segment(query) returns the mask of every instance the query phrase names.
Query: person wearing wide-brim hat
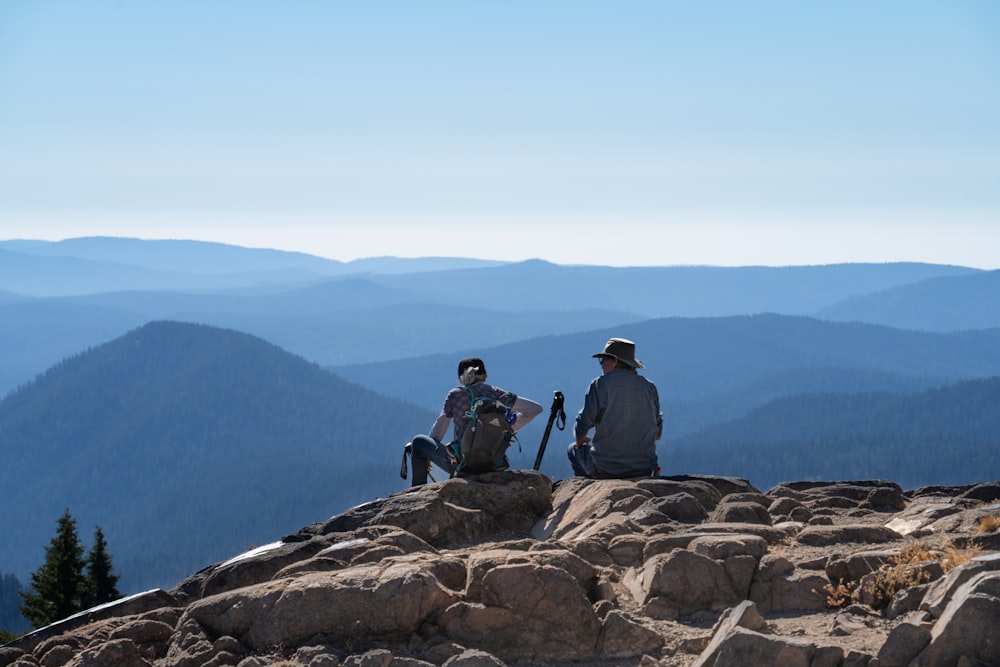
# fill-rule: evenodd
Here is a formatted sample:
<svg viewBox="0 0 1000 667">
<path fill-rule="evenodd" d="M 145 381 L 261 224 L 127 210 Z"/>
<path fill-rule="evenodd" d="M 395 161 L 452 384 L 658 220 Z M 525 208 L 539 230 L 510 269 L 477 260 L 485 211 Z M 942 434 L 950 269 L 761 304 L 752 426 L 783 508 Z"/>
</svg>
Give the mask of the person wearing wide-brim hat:
<svg viewBox="0 0 1000 667">
<path fill-rule="evenodd" d="M 567 450 L 575 475 L 596 478 L 630 478 L 654 475 L 659 471 L 655 442 L 662 436 L 662 416 L 657 389 L 654 383 L 638 373 L 644 366 L 635 356 L 635 342 L 622 338 L 609 339 L 601 352 L 591 355 L 599 360 L 603 374 L 591 382 L 575 424 L 575 440 Z M 591 428 L 595 429 L 593 437 L 587 436 Z"/>
</svg>

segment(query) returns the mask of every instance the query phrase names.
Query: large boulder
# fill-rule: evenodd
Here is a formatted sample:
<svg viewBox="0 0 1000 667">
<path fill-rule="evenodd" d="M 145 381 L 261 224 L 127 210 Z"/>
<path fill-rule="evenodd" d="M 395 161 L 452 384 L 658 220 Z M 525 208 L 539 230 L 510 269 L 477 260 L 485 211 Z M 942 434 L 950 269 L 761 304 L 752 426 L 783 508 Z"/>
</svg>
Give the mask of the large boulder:
<svg viewBox="0 0 1000 667">
<path fill-rule="evenodd" d="M 277 645 L 300 642 L 317 635 L 363 642 L 385 637 L 402 637 L 413 633 L 427 620 L 458 600 L 458 594 L 444 586 L 415 562 L 396 563 L 390 560 L 386 563 L 355 567 L 337 572 L 308 574 L 281 579 L 205 598 L 190 605 L 185 613 L 216 636 L 225 635 L 233 636 L 252 649 L 263 649 Z"/>
<path fill-rule="evenodd" d="M 931 631 L 930 642 L 911 664 L 915 667 L 926 667 L 957 664 L 961 658 L 974 664 L 1000 665 L 1000 571 L 983 571 L 973 576 L 956 590 Z"/>
<path fill-rule="evenodd" d="M 693 614 L 697 612 L 722 610 L 738 603 L 740 598 L 723 566 L 709 557 L 687 550 L 679 550 L 653 557 L 643 567 L 628 574 L 625 582 L 636 601 L 650 609 L 665 610 L 667 616 Z M 663 615 L 664 611 L 657 611 L 655 615 Z"/>
<path fill-rule="evenodd" d="M 441 614 L 437 624 L 445 636 L 460 644 L 482 648 L 506 660 L 562 660 L 585 658 L 594 654 L 600 633 L 601 624 L 581 583 L 566 571 L 555 567 L 526 562 L 498 566 L 485 574 L 482 581 L 481 602 L 456 601 Z"/>
<path fill-rule="evenodd" d="M 633 480 L 566 479 L 556 484 L 535 471 L 509 471 L 430 484 L 369 503 L 208 568 L 186 579 L 173 593 L 154 592 L 88 612 L 0 647 L 0 667 L 202 667 L 287 665 L 291 667 L 498 667 L 503 664 L 646 665 L 793 665 L 852 667 L 1000 664 L 995 627 L 1000 627 L 1000 554 L 984 554 L 943 575 L 940 563 L 929 561 L 912 567 L 937 568 L 928 582 L 897 590 L 884 615 L 860 604 L 830 609 L 851 600 L 831 586 L 838 580 L 863 583 L 878 568 L 893 564 L 904 532 L 934 552 L 947 546 L 989 548 L 1000 535 L 993 527 L 1000 508 L 972 498 L 993 498 L 996 483 L 907 493 L 913 504 L 898 511 L 899 488 L 889 482 L 794 482 L 761 494 L 744 480 L 695 476 Z M 765 509 L 776 519 L 797 518 L 769 525 L 756 513 Z"/>
<path fill-rule="evenodd" d="M 323 535 L 352 531 L 365 526 L 394 526 L 406 530 L 435 548 L 449 548 L 494 539 L 528 535 L 537 521 L 552 508 L 552 481 L 543 474 L 532 471 L 504 471 L 467 478 L 455 478 L 438 483 L 414 487 L 384 499 L 358 506 L 326 522 L 305 528 L 294 538 L 301 539 L 317 534 Z"/>
</svg>

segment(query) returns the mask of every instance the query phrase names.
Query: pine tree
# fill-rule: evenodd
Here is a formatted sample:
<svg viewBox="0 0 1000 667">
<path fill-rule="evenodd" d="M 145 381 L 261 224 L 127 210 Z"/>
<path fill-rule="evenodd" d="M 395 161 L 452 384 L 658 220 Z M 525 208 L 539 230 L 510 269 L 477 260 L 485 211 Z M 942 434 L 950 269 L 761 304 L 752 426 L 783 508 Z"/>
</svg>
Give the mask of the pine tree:
<svg viewBox="0 0 1000 667">
<path fill-rule="evenodd" d="M 122 596 L 116 587 L 119 578 L 113 571 L 111 557 L 107 550 L 107 544 L 102 530 L 99 525 L 95 530 L 94 543 L 87 557 L 87 571 L 85 581 L 85 593 L 83 597 L 83 608 L 88 608 L 116 600 Z"/>
<path fill-rule="evenodd" d="M 67 509 L 57 522 L 57 533 L 46 550 L 46 558 L 43 566 L 30 575 L 32 592 L 20 592 L 24 602 L 20 609 L 24 617 L 39 628 L 72 615 L 81 609 L 81 595 L 84 589 L 84 550 L 80 544 L 76 530 L 76 523 Z"/>
</svg>

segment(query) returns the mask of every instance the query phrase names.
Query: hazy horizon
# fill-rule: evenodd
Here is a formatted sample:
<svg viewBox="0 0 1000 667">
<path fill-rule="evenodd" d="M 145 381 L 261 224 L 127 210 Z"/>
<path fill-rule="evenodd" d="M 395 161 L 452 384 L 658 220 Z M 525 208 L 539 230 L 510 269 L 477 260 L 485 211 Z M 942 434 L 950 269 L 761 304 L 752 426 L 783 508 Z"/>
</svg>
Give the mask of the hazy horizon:
<svg viewBox="0 0 1000 667">
<path fill-rule="evenodd" d="M 760 6 L 729 0 L 709 5 L 665 1 L 420 3 L 176 2 L 9 0 L 0 6 L 0 237 L 54 239 L 93 235 L 190 239 L 300 251 L 344 261 L 372 256 L 443 256 L 611 265 L 780 265 L 911 261 L 1000 269 L 1000 4 L 975 0 L 947 3 L 850 1 L 827 5 L 779 0 Z"/>
</svg>

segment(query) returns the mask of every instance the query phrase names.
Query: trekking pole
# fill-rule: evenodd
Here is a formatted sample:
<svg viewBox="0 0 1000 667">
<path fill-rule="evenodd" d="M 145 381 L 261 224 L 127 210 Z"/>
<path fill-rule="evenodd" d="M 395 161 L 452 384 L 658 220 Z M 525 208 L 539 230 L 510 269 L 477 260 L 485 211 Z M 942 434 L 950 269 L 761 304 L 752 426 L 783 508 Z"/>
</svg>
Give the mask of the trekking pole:
<svg viewBox="0 0 1000 667">
<path fill-rule="evenodd" d="M 548 421 L 534 464 L 534 470 L 539 470 L 549 436 L 554 422 L 559 430 L 564 430 L 566 421 L 566 416 L 563 407 L 564 397 L 561 391 L 554 391 L 554 397 Z"/>
</svg>

